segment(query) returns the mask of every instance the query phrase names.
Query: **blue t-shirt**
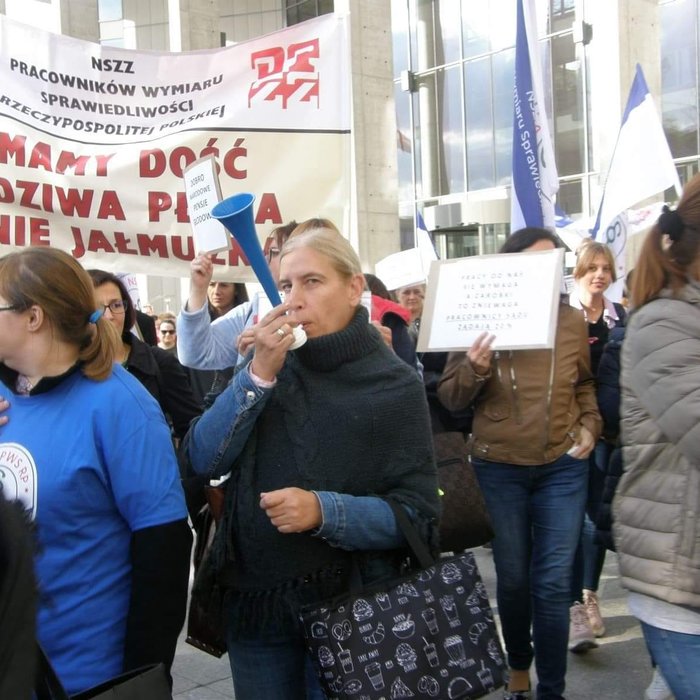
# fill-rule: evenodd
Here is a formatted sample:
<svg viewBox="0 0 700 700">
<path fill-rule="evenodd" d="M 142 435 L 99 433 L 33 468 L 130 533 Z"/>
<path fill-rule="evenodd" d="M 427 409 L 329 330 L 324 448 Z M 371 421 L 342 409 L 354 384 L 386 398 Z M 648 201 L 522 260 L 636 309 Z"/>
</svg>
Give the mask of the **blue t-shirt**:
<svg viewBox="0 0 700 700">
<path fill-rule="evenodd" d="M 170 433 L 158 404 L 134 377 L 117 364 L 111 377 L 103 382 L 90 381 L 78 370 L 47 391 L 34 396 L 15 395 L 1 383 L 2 395 L 10 398 L 9 423 L 0 429 L 0 483 L 6 497 L 20 499 L 31 511 L 37 523 L 39 551 L 35 562 L 40 589 L 38 636 L 70 695 L 121 673 L 131 581 L 130 544 L 133 531 L 186 518 L 186 509 Z"/>
</svg>

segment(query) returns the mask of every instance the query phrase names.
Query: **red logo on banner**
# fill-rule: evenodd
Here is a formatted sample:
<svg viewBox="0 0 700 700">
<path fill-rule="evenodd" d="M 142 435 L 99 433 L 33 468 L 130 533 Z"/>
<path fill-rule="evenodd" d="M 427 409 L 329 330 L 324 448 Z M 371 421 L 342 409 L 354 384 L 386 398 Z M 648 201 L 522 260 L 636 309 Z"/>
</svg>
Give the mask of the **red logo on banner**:
<svg viewBox="0 0 700 700">
<path fill-rule="evenodd" d="M 289 45 L 286 50 L 281 46 L 265 49 L 251 54 L 251 67 L 257 70 L 257 79 L 250 84 L 248 99 L 249 108 L 253 99 L 271 101 L 281 98 L 282 108 L 286 109 L 290 98 L 296 94 L 299 102 L 309 102 L 315 97 L 317 108 L 319 104 L 319 84 L 320 80 L 316 65 L 320 55 L 318 38 L 307 41 Z"/>
</svg>

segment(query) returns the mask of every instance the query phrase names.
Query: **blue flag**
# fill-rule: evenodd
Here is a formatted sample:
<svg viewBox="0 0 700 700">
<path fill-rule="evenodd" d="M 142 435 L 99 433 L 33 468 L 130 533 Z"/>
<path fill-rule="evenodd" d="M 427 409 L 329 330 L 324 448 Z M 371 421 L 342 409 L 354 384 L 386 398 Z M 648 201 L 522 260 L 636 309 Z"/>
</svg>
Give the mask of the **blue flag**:
<svg viewBox="0 0 700 700">
<path fill-rule="evenodd" d="M 511 213 L 511 232 L 526 226 L 535 226 L 553 229 L 555 225 L 554 204 L 559 185 L 545 108 L 536 28 L 534 0 L 517 0 L 517 15 L 512 166 Z"/>
<path fill-rule="evenodd" d="M 420 212 L 416 212 L 416 246 L 420 252 L 427 278 L 430 265 L 430 261 L 439 259 L 432 239 L 422 216 Z"/>
</svg>

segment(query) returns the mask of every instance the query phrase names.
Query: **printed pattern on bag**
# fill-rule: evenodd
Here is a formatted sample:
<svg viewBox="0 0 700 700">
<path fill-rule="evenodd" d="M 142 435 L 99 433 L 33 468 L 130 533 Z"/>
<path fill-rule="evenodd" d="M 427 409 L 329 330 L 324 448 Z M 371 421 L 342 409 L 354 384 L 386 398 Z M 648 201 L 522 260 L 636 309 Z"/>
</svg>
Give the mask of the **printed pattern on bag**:
<svg viewBox="0 0 700 700">
<path fill-rule="evenodd" d="M 503 684 L 504 658 L 487 595 L 471 552 L 464 552 L 460 556 L 440 561 L 435 565 L 406 578 L 399 584 L 377 594 L 366 594 L 301 613 L 307 636 L 307 645 L 326 693 L 331 700 L 345 698 L 356 700 L 393 700 L 416 697 L 449 699 L 482 697 Z"/>
</svg>

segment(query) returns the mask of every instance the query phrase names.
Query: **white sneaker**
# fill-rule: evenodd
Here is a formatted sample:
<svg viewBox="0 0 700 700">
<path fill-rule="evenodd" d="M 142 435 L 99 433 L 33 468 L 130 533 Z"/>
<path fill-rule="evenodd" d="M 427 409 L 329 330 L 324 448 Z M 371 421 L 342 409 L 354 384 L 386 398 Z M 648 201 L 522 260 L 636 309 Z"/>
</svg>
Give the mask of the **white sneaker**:
<svg viewBox="0 0 700 700">
<path fill-rule="evenodd" d="M 605 626 L 600 611 L 597 594 L 593 591 L 584 589 L 583 594 L 583 601 L 591 628 L 596 638 L 597 637 L 602 637 L 605 633 Z"/>
<path fill-rule="evenodd" d="M 584 653 L 599 646 L 595 640 L 595 636 L 591 628 L 586 609 L 583 604 L 576 602 L 570 607 L 570 622 L 569 641 L 568 650 L 574 653 Z"/>
<path fill-rule="evenodd" d="M 651 682 L 645 691 L 645 700 L 673 700 L 673 695 L 662 674 L 659 668 L 655 666 L 653 676 Z"/>
</svg>

